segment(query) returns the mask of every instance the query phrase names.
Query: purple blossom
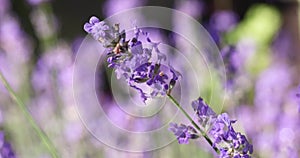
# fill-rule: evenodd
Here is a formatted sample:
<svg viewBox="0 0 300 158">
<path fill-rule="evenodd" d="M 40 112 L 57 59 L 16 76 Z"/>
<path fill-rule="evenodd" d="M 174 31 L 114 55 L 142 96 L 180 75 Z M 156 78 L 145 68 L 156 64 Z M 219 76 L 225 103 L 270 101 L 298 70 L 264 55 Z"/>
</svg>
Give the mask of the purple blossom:
<svg viewBox="0 0 300 158">
<path fill-rule="evenodd" d="M 92 16 L 89 21 L 89 22 L 84 24 L 84 29 L 85 31 L 93 36 L 93 38 L 99 41 L 105 46 L 106 46 L 112 42 L 117 37 L 116 34 L 118 32 L 118 28 L 117 27 L 115 28 L 111 27 L 104 22 L 105 21 L 100 21 L 97 17 L 93 16 Z"/>
<path fill-rule="evenodd" d="M 169 130 L 172 131 L 177 138 L 179 144 L 187 144 L 189 143 L 189 139 L 196 139 L 200 136 L 198 136 L 196 131 L 192 126 L 188 126 L 181 124 L 179 125 L 175 123 L 171 123 L 170 126 Z"/>
<path fill-rule="evenodd" d="M 235 121 L 229 119 L 229 118 L 228 114 L 224 113 L 219 115 L 218 116 L 211 129 L 209 132 L 214 138 L 215 140 L 214 145 L 216 145 L 222 141 L 222 139 L 227 139 L 230 135 L 232 131 L 230 130 L 233 130 L 231 124 L 235 122 Z"/>
<path fill-rule="evenodd" d="M 4 132 L 0 131 L 0 157 L 3 158 L 16 158 L 15 154 L 10 143 L 5 140 L 4 136 Z"/>
<path fill-rule="evenodd" d="M 119 80 L 121 77 L 125 78 L 129 86 L 133 88 L 139 92 L 144 102 L 149 98 L 159 96 L 165 96 L 174 86 L 180 75 L 173 67 L 162 64 L 162 62 L 166 60 L 166 56 L 158 50 L 159 42 L 153 42 L 150 38 L 148 33 L 136 27 L 134 29 L 134 35 L 131 39 L 126 39 L 126 34 L 125 30 L 119 32 L 119 26 L 115 25 L 113 28 L 104 22 L 93 16 L 90 18 L 89 23 L 84 24 L 84 30 L 88 33 L 92 35 L 96 40 L 100 41 L 106 49 L 108 66 L 109 67 L 114 69 L 117 77 Z M 147 44 L 150 44 L 150 47 L 144 47 L 142 37 L 146 39 Z M 153 55 L 152 51 L 156 53 L 157 59 L 153 59 Z"/>
<path fill-rule="evenodd" d="M 216 115 L 214 111 L 207 105 L 201 97 L 198 98 L 198 99 L 192 102 L 192 106 L 194 110 L 195 110 L 199 118 L 208 117 L 213 116 L 211 117 L 215 117 Z"/>
<path fill-rule="evenodd" d="M 212 123 L 214 122 L 217 117 L 216 113 L 207 105 L 201 97 L 198 98 L 198 99 L 192 102 L 192 106 L 197 115 L 198 122 L 203 126 L 206 130 L 211 127 Z"/>
</svg>

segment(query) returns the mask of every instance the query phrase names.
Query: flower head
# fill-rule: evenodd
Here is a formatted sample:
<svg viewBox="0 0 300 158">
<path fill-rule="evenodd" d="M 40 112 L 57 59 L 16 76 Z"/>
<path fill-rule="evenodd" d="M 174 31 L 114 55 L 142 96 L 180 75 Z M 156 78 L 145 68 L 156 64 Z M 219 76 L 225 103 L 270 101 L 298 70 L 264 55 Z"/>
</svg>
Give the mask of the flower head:
<svg viewBox="0 0 300 158">
<path fill-rule="evenodd" d="M 160 96 L 165 96 L 174 86 L 180 75 L 173 67 L 162 64 L 162 62 L 166 60 L 166 56 L 158 50 L 159 42 L 153 42 L 149 36 L 149 33 L 145 32 L 135 26 L 134 31 L 134 36 L 126 40 L 126 34 L 125 30 L 119 32 L 119 25 L 115 25 L 115 27 L 111 27 L 106 23 L 93 16 L 90 18 L 89 22 L 84 25 L 84 30 L 88 33 L 92 35 L 96 40 L 100 41 L 106 49 L 107 55 L 107 62 L 109 67 L 114 69 L 118 79 L 122 77 L 125 78 L 129 86 L 133 88 L 139 92 L 144 102 L 149 98 Z M 153 58 L 153 52 L 156 52 L 157 59 Z M 141 36 L 145 37 L 146 41 L 140 40 Z M 149 47 L 144 47 L 144 42 L 151 46 Z"/>
</svg>

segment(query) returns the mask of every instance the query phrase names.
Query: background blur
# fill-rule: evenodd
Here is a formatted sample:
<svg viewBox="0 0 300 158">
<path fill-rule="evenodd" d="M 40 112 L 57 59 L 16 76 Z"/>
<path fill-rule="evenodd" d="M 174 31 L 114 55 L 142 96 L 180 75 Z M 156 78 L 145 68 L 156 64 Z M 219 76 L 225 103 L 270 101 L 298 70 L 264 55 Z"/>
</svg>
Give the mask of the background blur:
<svg viewBox="0 0 300 158">
<path fill-rule="evenodd" d="M 216 83 L 215 85 L 227 90 L 223 110 L 229 113 L 231 117 L 238 120 L 237 128 L 245 134 L 254 145 L 254 157 L 300 157 L 300 88 L 300 50 L 299 39 L 300 9 L 297 1 L 289 0 L 176 0 L 173 1 L 149 0 L 91 0 L 87 1 L 79 0 L 0 0 L 0 69 L 13 88 L 24 102 L 34 118 L 53 142 L 61 157 L 99 158 L 152 157 L 177 158 L 186 157 L 213 157 L 211 150 L 205 144 L 198 142 L 192 142 L 188 145 L 179 145 L 176 141 L 164 148 L 152 152 L 136 153 L 123 152 L 109 148 L 96 140 L 84 127 L 77 114 L 71 94 L 72 89 L 72 68 L 76 53 L 82 40 L 86 35 L 83 29 L 83 24 L 93 15 L 103 19 L 123 10 L 144 5 L 168 7 L 182 11 L 198 20 L 206 29 L 212 37 L 223 56 L 227 79 L 226 83 Z M 16 157 L 45 158 L 51 157 L 24 116 L 20 109 L 12 100 L 4 86 L 0 83 L 0 130 L 5 134 L 5 140 L 10 143 Z M 109 82 L 106 78 L 105 73 L 99 70 L 99 80 L 100 98 L 106 98 L 107 104 L 114 104 L 112 100 Z M 129 123 L 124 123 L 117 110 L 112 105 L 104 107 L 110 116 L 125 127 Z M 165 39 L 174 46 L 183 47 L 169 32 L 163 32 Z M 200 93 L 208 100 L 209 90 L 204 89 Z M 213 104 L 221 103 L 223 98 L 219 100 L 209 100 Z M 174 17 L 173 22 L 174 26 L 181 20 Z"/>
</svg>

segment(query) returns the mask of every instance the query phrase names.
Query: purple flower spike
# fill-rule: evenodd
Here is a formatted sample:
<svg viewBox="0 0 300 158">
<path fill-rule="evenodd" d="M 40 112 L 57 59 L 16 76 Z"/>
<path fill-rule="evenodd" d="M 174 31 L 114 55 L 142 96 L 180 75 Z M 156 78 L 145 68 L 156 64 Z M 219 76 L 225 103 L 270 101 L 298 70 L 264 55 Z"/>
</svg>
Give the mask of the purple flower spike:
<svg viewBox="0 0 300 158">
<path fill-rule="evenodd" d="M 125 78 L 128 85 L 139 92 L 144 103 L 149 98 L 160 96 L 166 96 L 171 90 L 174 86 L 180 75 L 173 67 L 164 65 L 161 62 L 166 60 L 166 56 L 158 49 L 159 42 L 154 42 L 150 39 L 149 34 L 136 27 L 134 29 L 134 33 L 133 37 L 126 39 L 126 34 L 125 30 L 119 32 L 119 25 L 110 26 L 103 21 L 101 21 L 96 17 L 92 16 L 89 21 L 89 22 L 84 25 L 84 30 L 91 35 L 102 44 L 106 48 L 107 58 L 108 67 L 113 68 L 115 71 L 117 78 L 120 79 L 121 77 Z M 149 45 L 150 43 L 150 48 L 145 48 L 143 42 L 145 42 Z M 145 36 L 145 41 L 140 40 L 140 36 Z M 153 53 L 151 52 L 155 52 L 157 58 L 153 57 Z"/>
<path fill-rule="evenodd" d="M 171 123 L 170 126 L 169 130 L 172 131 L 177 138 L 179 144 L 187 144 L 189 143 L 189 139 L 197 139 L 199 137 L 196 133 L 196 131 L 193 127 L 184 125 L 182 124 L 178 125 L 175 123 Z"/>
</svg>

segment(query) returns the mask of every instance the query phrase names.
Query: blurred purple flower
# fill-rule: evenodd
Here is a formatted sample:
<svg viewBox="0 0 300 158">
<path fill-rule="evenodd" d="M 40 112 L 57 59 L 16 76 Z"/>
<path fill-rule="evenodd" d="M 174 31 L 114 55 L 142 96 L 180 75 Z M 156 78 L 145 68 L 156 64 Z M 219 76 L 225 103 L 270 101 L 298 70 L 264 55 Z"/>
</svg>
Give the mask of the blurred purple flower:
<svg viewBox="0 0 300 158">
<path fill-rule="evenodd" d="M 28 63 L 30 55 L 32 50 L 31 48 L 31 44 L 28 39 L 26 35 L 21 28 L 17 20 L 8 14 L 4 17 L 0 17 L 1 18 L 0 27 L 0 68 L 4 75 L 7 79 L 11 85 L 14 90 L 18 91 L 24 82 L 28 71 Z M 2 90 L 2 86 L 0 86 L 0 90 Z"/>
<path fill-rule="evenodd" d="M 300 137 L 298 136 L 300 132 L 299 123 L 300 123 L 299 114 L 295 108 L 300 90 L 290 89 L 293 85 L 292 80 L 292 72 L 288 65 L 282 62 L 276 60 L 268 69 L 261 73 L 257 81 L 254 101 L 255 106 L 250 106 L 239 108 L 238 113 L 245 126 L 244 127 L 256 148 L 256 154 L 260 157 L 298 157 L 299 149 L 299 141 Z"/>
<path fill-rule="evenodd" d="M 76 142 L 76 141 L 80 140 L 80 139 L 83 134 L 83 128 L 80 121 L 74 121 L 70 122 L 65 125 L 64 136 L 66 139 L 67 140 L 72 143 Z"/>
<path fill-rule="evenodd" d="M 49 2 L 51 0 L 27 0 L 27 1 L 29 4 L 34 6 L 39 5 L 46 2 Z"/>
<path fill-rule="evenodd" d="M 39 94 L 45 93 L 53 95 L 52 93 L 53 87 L 55 84 L 56 80 L 61 79 L 61 82 L 58 84 L 62 84 L 63 79 L 60 78 L 65 75 L 68 75 L 64 72 L 68 69 L 69 69 L 72 63 L 72 56 L 71 50 L 67 45 L 63 44 L 57 46 L 47 50 L 41 57 L 38 61 L 37 65 L 33 71 L 32 76 L 32 80 L 31 80 L 34 90 Z M 72 78 L 67 78 L 69 79 L 68 81 L 64 81 L 64 83 L 71 83 L 70 80 Z M 63 87 L 63 85 L 58 85 L 62 87 Z"/>
<path fill-rule="evenodd" d="M 220 33 L 231 31 L 236 25 L 237 21 L 237 16 L 234 12 L 230 11 L 220 11 L 213 14 L 210 20 L 210 27 L 212 27 L 217 31 Z"/>
<path fill-rule="evenodd" d="M 4 132 L 2 131 L 0 131 L 0 157 L 3 158 L 16 158 L 15 154 L 10 143 L 5 140 L 4 136 Z"/>
<path fill-rule="evenodd" d="M 298 106 L 298 111 L 300 114 L 300 87 L 299 85 L 298 90 L 296 94 Z"/>
<path fill-rule="evenodd" d="M 233 46 L 226 46 L 221 50 L 221 54 L 225 65 L 226 71 L 226 78 L 227 80 L 225 85 L 230 88 L 234 87 L 234 80 L 237 76 L 238 71 L 240 67 L 239 66 L 236 56 L 238 56 L 236 48 Z"/>
<path fill-rule="evenodd" d="M 7 13 L 10 7 L 10 3 L 9 2 L 11 1 L 7 0 L 0 0 L 0 17 L 4 16 L 3 17 L 7 14 Z"/>
<path fill-rule="evenodd" d="M 176 2 L 177 9 L 195 18 L 196 18 L 200 17 L 203 13 L 204 7 L 203 1 L 201 0 L 188 0 L 184 1 L 176 1 L 177 3 Z"/>
<path fill-rule="evenodd" d="M 48 39 L 57 40 L 54 38 L 56 38 L 59 27 L 58 22 L 56 18 L 53 13 L 47 11 L 43 9 L 37 8 L 39 9 L 33 9 L 31 13 L 30 14 L 31 23 L 33 24 L 34 30 L 36 34 L 41 41 L 46 40 L 44 41 L 48 41 Z M 50 41 L 43 44 L 47 44 L 45 45 L 49 46 L 49 42 L 51 43 Z"/>
<path fill-rule="evenodd" d="M 137 7 L 142 6 L 146 3 L 146 0 L 126 0 L 128 1 L 120 0 L 109 0 L 107 1 L 106 1 L 103 7 L 103 13 L 107 16 L 111 16 L 116 13 L 128 9 Z"/>
<path fill-rule="evenodd" d="M 219 45 L 222 43 L 222 36 L 226 33 L 230 32 L 231 30 L 235 28 L 236 25 L 238 20 L 237 16 L 234 12 L 230 11 L 221 11 L 214 13 L 210 19 L 209 23 L 205 25 L 204 25 L 212 37 L 215 42 Z"/>
<path fill-rule="evenodd" d="M 223 60 L 226 72 L 226 81 L 224 84 L 225 87 L 232 91 L 232 90 L 243 89 L 246 87 L 247 82 L 242 82 L 248 75 L 246 69 L 245 71 L 246 67 L 247 60 L 251 58 L 253 54 L 256 50 L 256 46 L 254 42 L 250 39 L 244 39 L 240 40 L 237 44 L 233 46 L 231 45 L 226 46 L 221 49 L 221 53 Z"/>
<path fill-rule="evenodd" d="M 286 30 L 283 29 L 279 31 L 274 39 L 274 40 L 271 47 L 272 51 L 275 55 L 276 56 L 280 59 L 288 59 L 294 57 L 293 50 L 292 36 L 290 32 Z"/>
<path fill-rule="evenodd" d="M 261 73 L 261 74 L 257 80 L 255 91 L 256 91 L 255 96 L 254 103 L 255 101 L 255 106 L 261 110 L 256 111 L 261 116 L 261 120 L 259 123 L 266 125 L 274 124 L 281 110 L 281 106 L 288 88 L 291 84 L 291 73 L 289 70 L 288 66 L 286 64 L 277 62 L 268 68 L 268 69 Z"/>
</svg>

